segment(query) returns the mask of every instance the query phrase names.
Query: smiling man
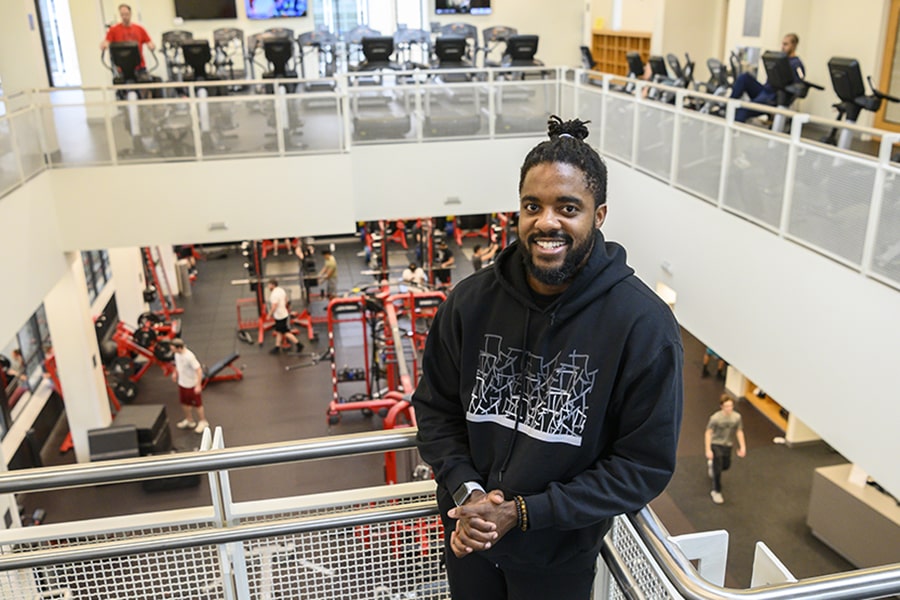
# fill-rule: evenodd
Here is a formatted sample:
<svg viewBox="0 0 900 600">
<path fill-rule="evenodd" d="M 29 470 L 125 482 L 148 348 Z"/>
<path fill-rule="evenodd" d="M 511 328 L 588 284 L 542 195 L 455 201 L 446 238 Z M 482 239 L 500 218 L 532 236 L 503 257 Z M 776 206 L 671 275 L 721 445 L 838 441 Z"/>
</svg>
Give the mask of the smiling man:
<svg viewBox="0 0 900 600">
<path fill-rule="evenodd" d="M 664 489 L 673 472 L 682 405 L 682 349 L 679 330 L 670 309 L 627 266 L 623 247 L 605 240 L 600 229 L 606 217 L 606 167 L 597 153 L 584 141 L 588 133 L 585 123 L 551 118 L 548 139 L 529 151 L 520 172 L 518 241 L 498 255 L 494 264 L 461 281 L 439 310 L 426 345 L 422 377 L 414 396 L 420 454 L 434 469 L 446 538 L 446 568 L 454 600 L 543 599 L 588 600 L 601 541 L 615 515 L 641 508 Z"/>
</svg>

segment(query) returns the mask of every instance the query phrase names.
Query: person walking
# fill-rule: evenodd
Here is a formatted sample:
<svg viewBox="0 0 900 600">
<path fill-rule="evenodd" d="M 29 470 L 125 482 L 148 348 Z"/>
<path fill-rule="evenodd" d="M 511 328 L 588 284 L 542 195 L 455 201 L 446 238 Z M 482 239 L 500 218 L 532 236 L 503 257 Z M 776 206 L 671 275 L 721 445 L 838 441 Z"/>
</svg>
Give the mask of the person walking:
<svg viewBox="0 0 900 600">
<path fill-rule="evenodd" d="M 303 345 L 294 334 L 290 331 L 290 312 L 287 305 L 287 294 L 285 290 L 278 285 L 277 279 L 269 279 L 268 286 L 270 292 L 269 297 L 270 309 L 270 313 L 275 322 L 274 327 L 276 342 L 275 347 L 269 352 L 276 355 L 282 351 L 285 338 L 296 347 L 296 352 L 301 353 L 303 349 Z"/>
<path fill-rule="evenodd" d="M 175 370 L 172 375 L 172 380 L 177 383 L 179 390 L 179 401 L 184 413 L 184 419 L 175 425 L 180 429 L 193 429 L 197 433 L 201 433 L 210 425 L 206 419 L 201 396 L 203 377 L 202 367 L 193 352 L 186 348 L 184 341 L 178 337 L 170 341 L 174 352 Z M 197 421 L 192 417 L 195 410 L 197 415 Z"/>
<path fill-rule="evenodd" d="M 734 402 L 729 395 L 723 394 L 719 399 L 720 410 L 711 415 L 705 433 L 705 453 L 707 460 L 708 475 L 712 480 L 712 488 L 710 495 L 714 504 L 724 504 L 724 498 L 722 494 L 721 477 L 722 472 L 728 470 L 731 465 L 731 456 L 734 440 L 738 442 L 737 456 L 742 458 L 746 456 L 746 444 L 741 415 L 734 410 Z"/>
<path fill-rule="evenodd" d="M 683 350 L 680 331 L 670 308 L 634 274 L 621 245 L 606 241 L 600 229 L 606 217 L 607 169 L 602 159 L 588 143 L 586 123 L 550 118 L 549 138 L 529 151 L 520 170 L 518 240 L 498 254 L 494 264 L 460 281 L 439 309 L 428 336 L 422 362 L 423 373 L 412 399 L 418 423 L 417 448 L 434 472 L 445 535 L 445 564 L 453 600 L 588 600 L 600 546 L 616 515 L 642 508 L 665 488 L 674 471 L 682 407 Z"/>
</svg>

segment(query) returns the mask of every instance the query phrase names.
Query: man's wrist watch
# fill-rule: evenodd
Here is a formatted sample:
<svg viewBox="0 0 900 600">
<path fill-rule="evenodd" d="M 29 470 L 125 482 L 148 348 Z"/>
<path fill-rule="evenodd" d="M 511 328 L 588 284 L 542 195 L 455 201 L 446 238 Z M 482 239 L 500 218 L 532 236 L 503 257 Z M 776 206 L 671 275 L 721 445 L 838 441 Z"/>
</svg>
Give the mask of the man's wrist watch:
<svg viewBox="0 0 900 600">
<path fill-rule="evenodd" d="M 485 494 L 483 486 L 477 482 L 472 481 L 468 481 L 459 485 L 453 493 L 453 499 L 456 506 L 461 506 L 466 503 L 474 491 L 480 491 Z"/>
</svg>

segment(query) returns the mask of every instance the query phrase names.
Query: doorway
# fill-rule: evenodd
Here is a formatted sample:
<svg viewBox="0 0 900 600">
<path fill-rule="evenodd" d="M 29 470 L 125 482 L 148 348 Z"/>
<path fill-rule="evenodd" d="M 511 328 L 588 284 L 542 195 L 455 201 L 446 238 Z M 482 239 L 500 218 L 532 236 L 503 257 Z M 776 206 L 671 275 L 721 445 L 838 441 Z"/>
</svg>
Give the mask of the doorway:
<svg viewBox="0 0 900 600">
<path fill-rule="evenodd" d="M 40 24 L 40 29 L 49 83 L 53 87 L 59 87 L 80 86 L 82 83 L 69 4 L 69 0 L 34 0 L 35 8 Z"/>
</svg>

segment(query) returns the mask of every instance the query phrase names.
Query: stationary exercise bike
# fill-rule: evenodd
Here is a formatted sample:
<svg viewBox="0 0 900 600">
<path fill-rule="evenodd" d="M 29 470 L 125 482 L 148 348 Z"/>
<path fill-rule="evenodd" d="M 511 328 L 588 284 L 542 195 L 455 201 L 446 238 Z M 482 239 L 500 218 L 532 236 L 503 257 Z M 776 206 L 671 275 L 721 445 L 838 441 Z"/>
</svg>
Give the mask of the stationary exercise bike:
<svg viewBox="0 0 900 600">
<path fill-rule="evenodd" d="M 883 101 L 894 102 L 900 102 L 900 98 L 889 95 L 876 89 L 872 83 L 871 76 L 867 78 L 872 93 L 867 96 L 858 60 L 850 58 L 833 57 L 827 62 L 833 87 L 840 101 L 832 106 L 838 110 L 837 122 L 842 120 L 849 125 L 855 124 L 860 114 L 864 110 L 876 112 L 880 109 Z M 828 136 L 821 141 L 834 145 L 842 149 L 850 149 L 853 133 L 850 128 L 834 128 Z"/>
<path fill-rule="evenodd" d="M 805 98 L 810 89 L 824 90 L 823 86 L 801 79 L 796 78 L 787 53 L 779 51 L 766 51 L 762 57 L 767 75 L 767 84 L 776 91 L 776 107 L 788 110 L 795 100 Z M 784 133 L 787 125 L 787 117 L 783 114 L 779 113 L 774 115 L 771 130 L 777 132 Z"/>
</svg>

